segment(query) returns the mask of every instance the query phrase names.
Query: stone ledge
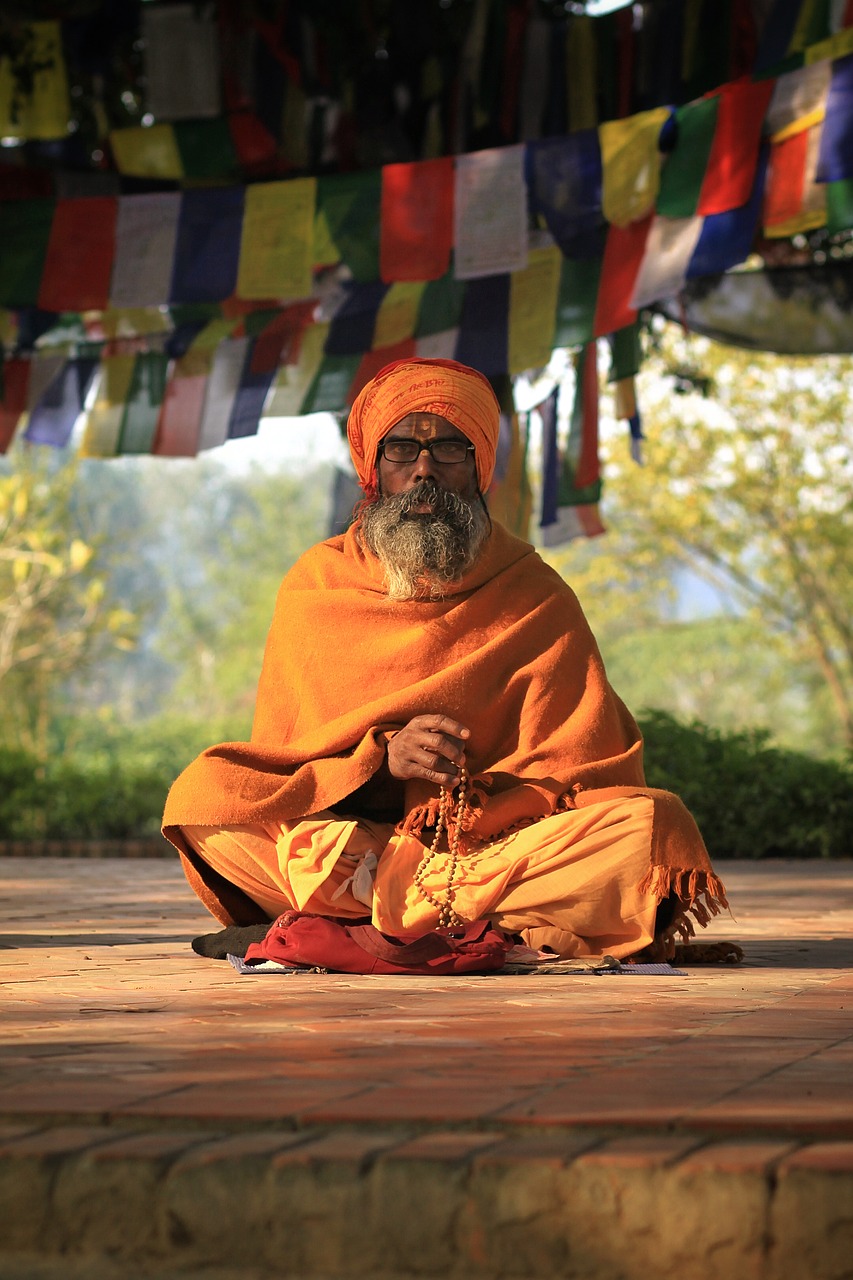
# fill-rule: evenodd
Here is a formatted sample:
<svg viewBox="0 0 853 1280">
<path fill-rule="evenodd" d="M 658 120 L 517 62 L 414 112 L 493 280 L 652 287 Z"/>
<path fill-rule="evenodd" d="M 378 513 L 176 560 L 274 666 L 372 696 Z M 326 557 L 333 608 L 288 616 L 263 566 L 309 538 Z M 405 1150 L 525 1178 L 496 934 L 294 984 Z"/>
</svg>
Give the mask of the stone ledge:
<svg viewBox="0 0 853 1280">
<path fill-rule="evenodd" d="M 853 1254 L 853 1143 L 737 1142 L 659 1134 L 618 1136 L 571 1131 L 534 1145 L 499 1132 L 477 1133 L 447 1129 L 424 1135 L 405 1127 L 227 1135 L 218 1130 L 132 1130 L 80 1124 L 56 1128 L 6 1127 L 0 1136 L 0 1275 L 14 1277 L 2 1259 L 12 1253 L 45 1262 L 90 1260 L 92 1277 L 107 1263 L 151 1267 L 181 1276 L 252 1265 L 315 1280 L 335 1276 L 564 1277 L 573 1280 L 646 1280 L 649 1275 L 678 1275 L 681 1280 L 730 1280 L 734 1274 L 758 1280 L 844 1280 Z"/>
<path fill-rule="evenodd" d="M 115 858 L 176 858 L 176 849 L 160 835 L 148 837 L 105 839 L 75 838 L 57 839 L 32 838 L 28 839 L 0 839 L 0 857 L 37 858 L 85 858 L 92 859 Z"/>
</svg>

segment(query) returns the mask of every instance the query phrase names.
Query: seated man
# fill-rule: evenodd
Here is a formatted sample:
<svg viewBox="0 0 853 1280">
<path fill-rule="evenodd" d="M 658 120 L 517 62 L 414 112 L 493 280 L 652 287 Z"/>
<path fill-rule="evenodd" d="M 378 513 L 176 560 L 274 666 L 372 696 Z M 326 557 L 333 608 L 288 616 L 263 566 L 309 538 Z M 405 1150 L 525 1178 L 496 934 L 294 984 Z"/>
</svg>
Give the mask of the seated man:
<svg viewBox="0 0 853 1280">
<path fill-rule="evenodd" d="M 531 547 L 490 520 L 483 498 L 492 478 L 499 427 L 499 405 L 485 377 L 453 361 L 412 359 L 386 366 L 358 395 L 347 424 L 351 452 L 365 496 L 351 529 L 310 549 L 287 574 L 279 591 L 260 678 L 251 742 L 214 745 L 179 776 L 168 797 L 163 830 L 181 853 L 189 882 L 213 915 L 225 925 L 255 925 L 292 909 L 350 920 L 367 917 L 386 934 L 407 940 L 438 928 L 484 918 L 531 947 L 566 957 L 671 953 L 675 933 L 685 938 L 727 903 L 695 823 L 675 795 L 645 788 L 638 726 L 608 682 L 598 650 L 574 593 Z"/>
</svg>

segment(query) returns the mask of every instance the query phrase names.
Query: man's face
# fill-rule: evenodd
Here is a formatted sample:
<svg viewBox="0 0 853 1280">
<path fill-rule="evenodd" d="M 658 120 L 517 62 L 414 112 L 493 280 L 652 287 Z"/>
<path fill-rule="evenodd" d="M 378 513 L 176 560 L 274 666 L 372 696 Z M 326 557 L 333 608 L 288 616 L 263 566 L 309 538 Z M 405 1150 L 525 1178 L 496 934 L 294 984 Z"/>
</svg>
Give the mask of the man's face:
<svg viewBox="0 0 853 1280">
<path fill-rule="evenodd" d="M 467 498 L 475 498 L 478 492 L 476 469 L 473 450 L 469 450 L 464 460 L 458 463 L 438 463 L 428 451 L 422 450 L 413 462 L 406 463 L 392 462 L 380 454 L 379 467 L 380 492 L 385 496 L 404 494 L 428 478 L 432 480 L 440 487 Z M 416 412 L 408 415 L 393 427 L 384 438 L 384 443 L 395 440 L 415 440 L 423 444 L 441 440 L 455 440 L 469 444 L 467 437 L 443 417 L 430 413 Z"/>
</svg>

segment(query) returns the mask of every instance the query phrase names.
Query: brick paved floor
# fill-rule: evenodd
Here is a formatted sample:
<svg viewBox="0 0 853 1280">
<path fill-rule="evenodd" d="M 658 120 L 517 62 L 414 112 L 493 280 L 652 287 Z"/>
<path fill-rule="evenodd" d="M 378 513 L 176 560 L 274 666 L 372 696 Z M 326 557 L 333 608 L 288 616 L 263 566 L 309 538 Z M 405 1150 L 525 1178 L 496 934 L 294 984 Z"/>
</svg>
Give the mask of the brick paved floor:
<svg viewBox="0 0 853 1280">
<path fill-rule="evenodd" d="M 263 1185 L 270 1265 L 286 1251 L 294 1275 L 380 1274 L 375 1242 L 379 1225 L 388 1274 L 575 1275 L 630 1280 L 666 1263 L 685 1277 L 731 1275 L 839 1280 L 853 1271 L 853 863 L 722 863 L 735 918 L 719 917 L 702 937 L 736 939 L 747 950 L 744 966 L 694 969 L 685 977 L 599 976 L 408 979 L 318 975 L 241 977 L 226 964 L 195 957 L 188 939 L 214 927 L 171 861 L 0 858 L 3 1035 L 0 1050 L 0 1223 L 0 1240 L 11 1250 L 106 1259 L 123 1255 L 189 1267 L 239 1264 L 248 1218 L 236 1217 L 221 1189 L 237 1171 L 248 1189 Z M 648 1197 L 654 1180 L 679 1209 L 680 1231 L 664 1236 Z M 621 1231 L 585 1238 L 586 1226 L 610 1204 Z M 285 1186 L 289 1213 L 269 1210 L 270 1187 Z M 413 1220 L 396 1197 L 423 1196 Z M 90 1208 L 108 1188 L 112 1217 Z M 586 1218 L 572 1226 L 569 1205 L 587 1205 Z M 705 1251 L 708 1269 L 695 1270 L 696 1241 Z M 536 1207 L 518 1201 L 522 1184 Z"/>
</svg>

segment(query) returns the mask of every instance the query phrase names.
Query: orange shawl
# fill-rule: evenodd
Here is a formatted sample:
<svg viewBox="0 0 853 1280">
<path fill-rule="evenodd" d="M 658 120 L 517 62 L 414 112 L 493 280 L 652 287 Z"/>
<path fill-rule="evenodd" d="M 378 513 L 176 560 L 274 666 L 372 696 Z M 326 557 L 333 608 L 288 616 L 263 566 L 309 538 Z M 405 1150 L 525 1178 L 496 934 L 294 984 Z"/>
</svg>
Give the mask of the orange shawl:
<svg viewBox="0 0 853 1280">
<path fill-rule="evenodd" d="M 168 797 L 163 832 L 187 858 L 179 826 L 249 824 L 296 818 L 338 805 L 371 778 L 385 758 L 386 735 L 420 713 L 444 713 L 471 729 L 465 755 L 472 780 L 470 837 L 485 839 L 595 798 L 612 788 L 633 794 L 643 790 L 642 743 L 636 723 L 608 683 L 598 649 L 574 593 L 531 547 L 496 524 L 476 565 L 451 596 L 439 601 L 393 602 L 386 597 L 379 562 L 361 547 L 353 530 L 315 546 L 288 573 L 280 589 L 265 652 L 250 743 L 225 743 L 208 749 L 179 776 Z M 416 834 L 435 819 L 436 789 L 423 781 L 407 783 L 400 829 Z M 674 854 L 680 868 L 696 868 L 696 852 Z M 223 887 L 206 868 L 199 873 L 222 901 Z M 653 888 L 663 896 L 669 884 L 658 877 Z"/>
</svg>

